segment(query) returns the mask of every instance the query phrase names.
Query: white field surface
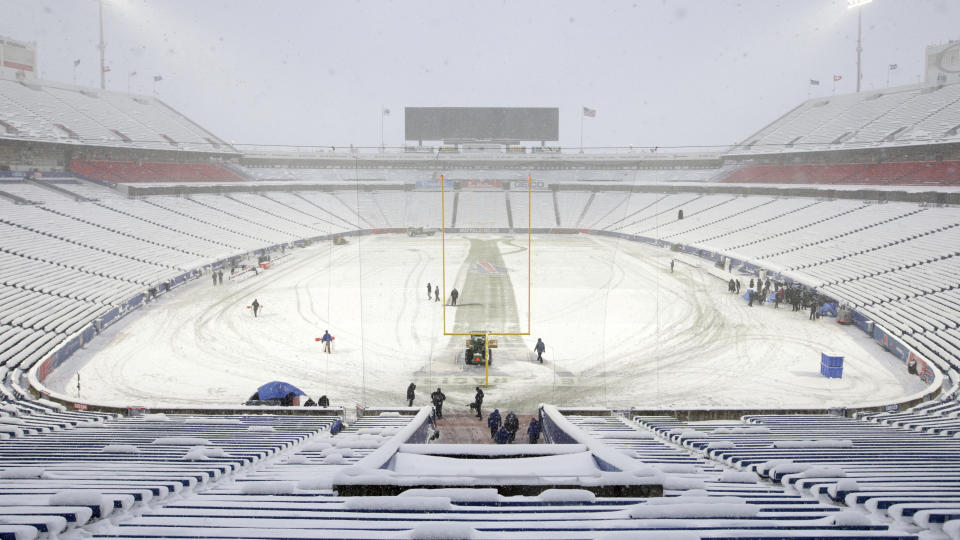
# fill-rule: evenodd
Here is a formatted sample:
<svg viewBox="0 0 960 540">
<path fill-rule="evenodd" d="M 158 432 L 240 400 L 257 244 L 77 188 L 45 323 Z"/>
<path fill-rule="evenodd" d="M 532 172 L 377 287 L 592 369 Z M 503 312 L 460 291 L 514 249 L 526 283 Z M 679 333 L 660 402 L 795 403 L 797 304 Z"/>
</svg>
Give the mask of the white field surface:
<svg viewBox="0 0 960 540">
<path fill-rule="evenodd" d="M 75 397 L 78 370 L 83 400 L 121 406 L 232 406 L 242 402 L 267 380 L 286 380 L 315 398 L 325 393 L 334 405 L 401 406 L 409 381 L 418 383 L 416 405 L 428 404 L 431 389 L 441 385 L 448 398 L 446 409 L 466 411 L 476 385 L 483 382 L 483 368 L 465 366 L 454 357 L 462 351 L 463 337 L 443 335 L 442 309 L 446 309 L 447 327 L 505 328 L 517 310 L 511 326 L 526 330 L 526 236 L 468 235 L 446 238 L 447 287 L 462 287 L 461 301 L 475 306 L 497 302 L 463 286 L 471 266 L 463 263 L 473 241 L 484 240 L 501 254 L 515 298 L 515 306 L 484 306 L 510 313 L 496 321 L 457 321 L 457 309 L 426 300 L 426 283 L 441 279 L 441 235 L 430 237 L 388 235 L 353 238 L 347 246 L 320 245 L 294 251 L 273 268 L 247 280 L 214 287 L 206 276 L 165 296 L 113 326 L 46 379 L 51 389 Z M 788 307 L 748 306 L 739 296 L 726 293 L 726 284 L 687 258 L 669 273 L 669 251 L 642 244 L 584 235 L 533 236 L 532 336 L 500 338 L 483 406 L 530 410 L 542 401 L 564 406 L 649 407 L 827 407 L 890 402 L 923 389 L 919 379 L 907 374 L 904 365 L 855 328 L 841 327 L 831 317 L 809 322 L 807 312 L 792 313 Z M 819 375 L 820 352 L 840 352 L 846 357 L 843 379 L 826 379 Z M 334 355 L 325 355 L 315 340 L 327 328 L 336 337 Z M 548 344 L 544 365 L 536 362 L 529 351 L 539 336 Z M 247 307 L 256 297 L 265 308 L 257 319 Z"/>
</svg>

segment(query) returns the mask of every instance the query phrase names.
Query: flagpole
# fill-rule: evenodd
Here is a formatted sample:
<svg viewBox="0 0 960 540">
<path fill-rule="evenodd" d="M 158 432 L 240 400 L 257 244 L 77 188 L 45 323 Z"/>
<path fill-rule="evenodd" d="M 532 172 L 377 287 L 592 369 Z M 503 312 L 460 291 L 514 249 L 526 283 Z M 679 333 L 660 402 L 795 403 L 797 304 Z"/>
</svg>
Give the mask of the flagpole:
<svg viewBox="0 0 960 540">
<path fill-rule="evenodd" d="M 382 153 L 384 150 L 384 116 L 385 116 L 384 112 L 385 110 L 383 105 L 381 105 L 380 116 L 380 152 Z"/>
<path fill-rule="evenodd" d="M 103 1 L 99 0 L 98 4 L 99 6 L 99 35 L 100 39 L 99 43 L 100 55 L 100 79 L 101 89 L 105 89 L 105 47 L 103 31 Z"/>
<path fill-rule="evenodd" d="M 580 152 L 582 155 L 583 151 L 583 139 L 584 121 L 584 117 L 585 115 L 583 109 L 583 105 L 582 107 L 581 113 L 580 132 Z"/>
</svg>

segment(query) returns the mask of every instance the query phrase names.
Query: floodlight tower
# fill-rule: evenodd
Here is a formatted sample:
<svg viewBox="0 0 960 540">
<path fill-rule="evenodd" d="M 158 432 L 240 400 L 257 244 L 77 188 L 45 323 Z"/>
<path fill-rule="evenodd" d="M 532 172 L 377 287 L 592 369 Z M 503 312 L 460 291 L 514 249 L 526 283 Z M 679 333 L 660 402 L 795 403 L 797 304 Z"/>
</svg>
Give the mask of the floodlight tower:
<svg viewBox="0 0 960 540">
<path fill-rule="evenodd" d="M 848 9 L 856 8 L 858 13 L 858 25 L 857 46 L 856 50 L 857 54 L 856 92 L 860 93 L 862 75 L 861 66 L 862 42 L 861 43 L 862 33 L 862 7 L 873 0 L 847 0 L 848 4 Z"/>
</svg>

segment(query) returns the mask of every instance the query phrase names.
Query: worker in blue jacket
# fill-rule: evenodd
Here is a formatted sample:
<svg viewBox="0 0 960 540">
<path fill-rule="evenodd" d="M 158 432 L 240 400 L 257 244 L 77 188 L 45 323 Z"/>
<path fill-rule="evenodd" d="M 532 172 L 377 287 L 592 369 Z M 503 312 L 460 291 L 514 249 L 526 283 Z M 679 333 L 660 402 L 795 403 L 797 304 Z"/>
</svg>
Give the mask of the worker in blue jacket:
<svg viewBox="0 0 960 540">
<path fill-rule="evenodd" d="M 496 409 L 488 415 L 488 426 L 490 429 L 491 438 L 493 439 L 496 437 L 497 433 L 501 426 L 502 422 L 501 415 L 498 409 Z"/>
</svg>

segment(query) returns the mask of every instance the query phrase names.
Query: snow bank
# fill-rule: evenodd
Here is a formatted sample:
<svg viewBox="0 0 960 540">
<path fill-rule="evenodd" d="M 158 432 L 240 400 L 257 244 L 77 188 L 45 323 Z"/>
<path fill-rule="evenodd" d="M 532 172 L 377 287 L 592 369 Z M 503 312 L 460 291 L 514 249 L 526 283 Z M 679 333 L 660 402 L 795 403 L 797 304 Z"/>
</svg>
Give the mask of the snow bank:
<svg viewBox="0 0 960 540">
<path fill-rule="evenodd" d="M 703 479 L 674 476 L 665 476 L 662 481 L 662 485 L 664 489 L 675 490 L 704 489 L 706 485 Z"/>
<path fill-rule="evenodd" d="M 711 450 L 732 449 L 736 448 L 735 442 L 728 440 L 720 440 L 708 443 L 706 449 Z"/>
<path fill-rule="evenodd" d="M 305 464 L 309 463 L 309 459 L 303 455 L 298 454 L 289 457 L 285 463 L 290 464 Z"/>
<path fill-rule="evenodd" d="M 333 479 L 328 475 L 324 475 L 301 480 L 297 484 L 297 488 L 301 490 L 328 490 L 332 489 L 333 483 Z"/>
<path fill-rule="evenodd" d="M 709 433 L 693 429 L 686 429 L 679 432 L 680 437 L 684 439 L 693 438 L 706 438 L 711 437 Z"/>
<path fill-rule="evenodd" d="M 77 506 L 98 507 L 101 518 L 108 516 L 114 510 L 114 505 L 112 500 L 104 494 L 95 491 L 81 490 L 65 490 L 57 493 L 51 496 L 48 501 L 48 505 L 53 506 Z"/>
<path fill-rule="evenodd" d="M 263 425 L 257 425 L 253 426 L 249 426 L 247 430 L 251 432 L 272 432 L 276 431 L 273 426 Z"/>
<path fill-rule="evenodd" d="M 27 424 L 24 419 L 14 417 L 4 416 L 0 418 L 0 424 L 24 425 Z"/>
<path fill-rule="evenodd" d="M 773 447 L 779 449 L 819 448 L 852 448 L 854 443 L 850 440 L 842 439 L 822 439 L 818 440 L 789 440 L 773 441 Z"/>
<path fill-rule="evenodd" d="M 352 510 L 372 510 L 395 511 L 447 511 L 453 509 L 449 497 L 412 497 L 372 496 L 368 497 L 356 497 L 347 499 L 344 503 L 344 508 Z M 442 538 L 450 538 L 449 535 Z M 449 523 L 442 523 L 443 526 Z"/>
<path fill-rule="evenodd" d="M 17 407 L 11 404 L 3 404 L 1 405 L 0 406 L 0 410 L 7 412 L 14 415 L 18 414 L 19 411 Z"/>
<path fill-rule="evenodd" d="M 802 463 L 786 462 L 775 465 L 770 471 L 770 476 L 785 474 L 793 474 L 800 473 L 812 467 L 812 464 Z"/>
<path fill-rule="evenodd" d="M 462 539 L 467 540 L 474 538 L 476 531 L 467 524 L 454 522 L 433 522 L 418 525 L 411 530 L 409 538 L 413 540 L 458 540 Z"/>
<path fill-rule="evenodd" d="M 554 488 L 545 490 L 538 495 L 538 499 L 544 502 L 592 502 L 596 498 L 595 494 L 587 490 L 579 489 L 558 489 Z"/>
<path fill-rule="evenodd" d="M 0 470 L 0 479 L 30 479 L 41 478 L 44 472 L 44 469 L 40 467 L 17 467 L 15 468 L 9 468 Z"/>
<path fill-rule="evenodd" d="M 759 480 L 759 476 L 753 472 L 745 471 L 725 471 L 719 479 L 720 482 L 735 483 L 757 483 Z"/>
<path fill-rule="evenodd" d="M 402 497 L 445 497 L 454 502 L 462 502 L 481 503 L 488 502 L 493 503 L 501 500 L 496 488 L 441 488 L 433 489 L 416 488 L 409 489 L 399 494 Z"/>
<path fill-rule="evenodd" d="M 101 452 L 106 453 L 111 453 L 134 454 L 139 453 L 140 449 L 134 445 L 124 445 L 121 444 L 117 445 L 110 445 L 104 446 L 101 450 Z"/>
<path fill-rule="evenodd" d="M 214 444 L 207 439 L 194 437 L 162 437 L 154 440 L 151 444 L 161 445 L 184 446 L 211 446 Z"/>
<path fill-rule="evenodd" d="M 844 510 L 823 518 L 826 524 L 830 525 L 851 527 L 852 526 L 866 526 L 874 524 L 867 515 L 853 510 Z"/>
<path fill-rule="evenodd" d="M 145 421 L 170 421 L 170 418 L 165 415 L 167 414 L 161 413 L 149 413 L 141 416 L 140 418 Z"/>
<path fill-rule="evenodd" d="M 282 495 L 291 494 L 295 492 L 297 486 L 296 482 L 290 481 L 256 481 L 252 482 L 245 482 L 240 485 L 240 490 L 243 494 L 254 495 Z"/>
<path fill-rule="evenodd" d="M 685 505 L 694 504 L 722 504 L 731 505 L 748 504 L 745 498 L 734 496 L 710 496 L 706 490 L 695 490 L 694 493 L 683 494 L 677 497 L 659 497 L 651 498 L 641 504 L 651 506 Z"/>
</svg>

